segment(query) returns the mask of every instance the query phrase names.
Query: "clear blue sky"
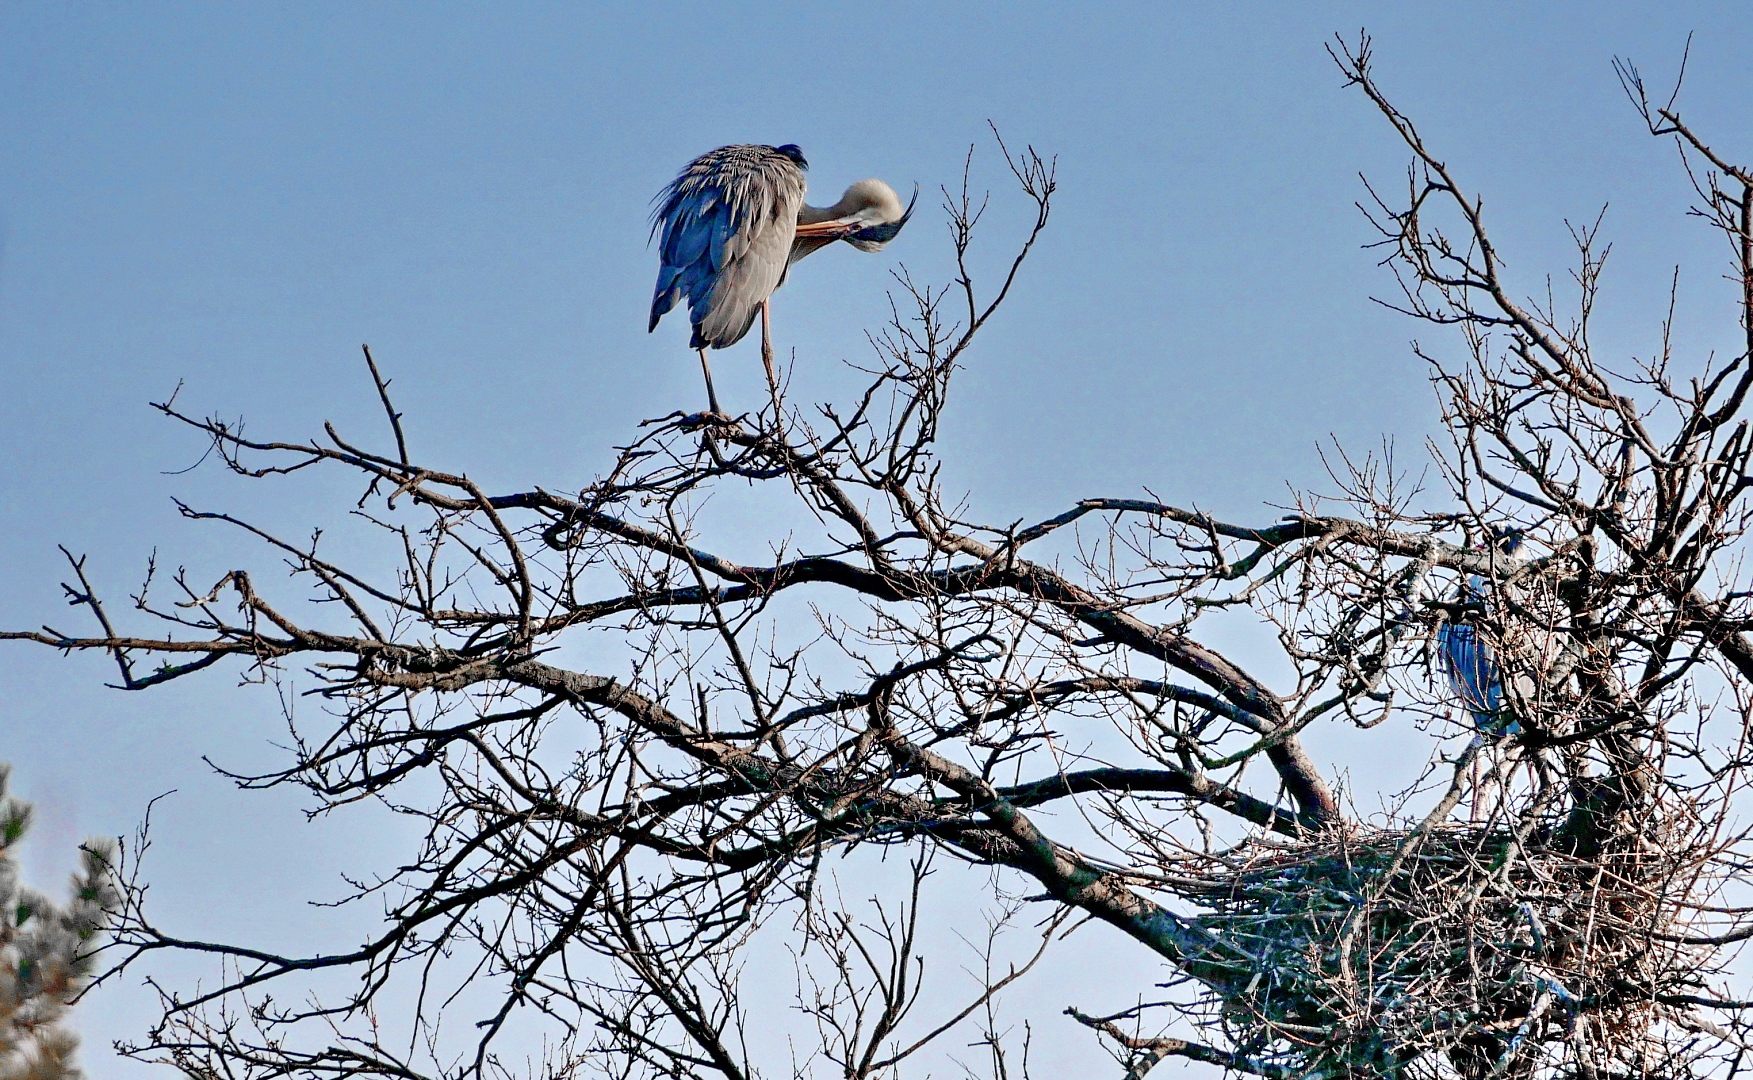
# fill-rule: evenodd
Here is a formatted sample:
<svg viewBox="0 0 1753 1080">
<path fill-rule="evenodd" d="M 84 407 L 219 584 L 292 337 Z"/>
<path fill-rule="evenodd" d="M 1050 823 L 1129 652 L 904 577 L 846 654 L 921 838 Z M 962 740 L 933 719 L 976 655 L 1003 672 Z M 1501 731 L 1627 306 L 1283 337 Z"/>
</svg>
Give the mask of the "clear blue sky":
<svg viewBox="0 0 1753 1080">
<path fill-rule="evenodd" d="M 202 447 L 146 408 L 181 383 L 186 406 L 248 418 L 254 431 L 302 438 L 323 420 L 374 423 L 357 347 L 368 341 L 395 380 L 416 451 L 499 485 L 582 483 L 637 419 L 700 403 L 683 320 L 644 332 L 655 259 L 646 242 L 649 199 L 685 160 L 727 141 L 798 142 L 808 154 L 818 203 L 867 174 L 924 190 L 916 222 L 880 257 L 836 249 L 807 262 L 775 300 L 778 340 L 800 351 L 799 394 L 823 400 L 847 385 L 834 360 L 860 357 L 893 267 L 943 277 L 948 248 L 934 196 L 976 143 L 977 183 L 997 189 L 992 248 L 1014 220 L 985 126 L 1059 156 L 1061 188 L 1053 223 L 1009 310 L 969 362 L 946 435 L 954 475 L 988 520 L 1052 514 L 1075 497 L 1153 491 L 1167 499 L 1267 519 L 1290 485 L 1320 486 L 1317 445 L 1330 436 L 1365 450 L 1392 436 L 1410 460 L 1433 423 L 1432 398 L 1407 339 L 1442 340 L 1368 303 L 1390 285 L 1363 244 L 1358 170 L 1393 184 L 1403 162 L 1384 124 L 1339 79 L 1320 46 L 1334 31 L 1375 33 L 1382 82 L 1485 201 L 1501 247 L 1528 290 L 1567 268 L 1564 219 L 1605 218 L 1615 248 L 1597 343 L 1626 354 L 1650 349 L 1672 265 L 1684 261 L 1682 320 L 1713 304 L 1722 254 L 1689 222 L 1670 147 L 1643 136 L 1609 69 L 1613 55 L 1632 55 L 1661 83 L 1696 29 L 1686 112 L 1732 154 L 1753 159 L 1753 28 L 1737 4 L 833 5 L 643 5 L 619 15 L 596 5 L 97 5 L 10 3 L 0 14 L 0 626 L 81 625 L 60 603 L 57 542 L 90 555 L 95 578 L 120 599 L 153 549 L 205 577 L 265 560 L 231 536 L 178 521 L 171 495 L 296 526 L 333 501 L 322 484 L 258 492 L 209 470 L 180 476 Z M 0 755 L 44 812 L 30 867 L 39 884 L 64 873 L 79 835 L 129 831 L 150 796 L 178 788 L 160 812 L 155 900 L 193 933 L 241 933 L 270 911 L 275 934 L 318 925 L 296 901 L 334 892 L 334 876 L 394 840 L 303 823 L 290 797 L 237 794 L 205 771 L 202 753 L 242 768 L 274 761 L 275 703 L 221 675 L 136 698 L 101 689 L 104 665 L 19 647 L 0 650 Z M 93 1075 L 144 1075 L 108 1061 L 104 1042 L 140 1024 L 145 997 L 122 991 L 83 1009 Z M 717 362 L 726 396 L 755 392 L 758 357 L 747 344 Z"/>
</svg>

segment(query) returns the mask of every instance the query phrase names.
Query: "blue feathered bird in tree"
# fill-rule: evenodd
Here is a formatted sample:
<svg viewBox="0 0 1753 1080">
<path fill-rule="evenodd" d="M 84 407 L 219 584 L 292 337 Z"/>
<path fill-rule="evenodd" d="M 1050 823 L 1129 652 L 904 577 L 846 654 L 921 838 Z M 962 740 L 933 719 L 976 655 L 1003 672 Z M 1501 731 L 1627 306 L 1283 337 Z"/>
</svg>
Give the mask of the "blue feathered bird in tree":
<svg viewBox="0 0 1753 1080">
<path fill-rule="evenodd" d="M 1471 715 L 1475 727 L 1482 732 L 1494 735 L 1515 734 L 1521 730 L 1518 722 L 1504 715 L 1501 672 L 1493 648 L 1480 637 L 1477 626 L 1471 622 L 1449 620 L 1443 623 L 1437 631 L 1437 644 L 1440 661 L 1452 691 Z M 1473 574 L 1461 589 L 1461 604 L 1476 609 L 1482 605 L 1487 585 L 1484 578 Z M 1495 544 L 1497 551 L 1505 556 L 1514 556 L 1521 546 L 1523 537 L 1519 530 L 1507 530 L 1499 534 Z"/>
<path fill-rule="evenodd" d="M 772 381 L 769 297 L 784 281 L 793 262 L 841 239 L 864 252 L 879 251 L 896 236 L 912 214 L 913 202 L 903 208 L 894 190 L 878 178 L 852 184 L 834 206 L 822 208 L 805 205 L 807 161 L 798 146 L 745 144 L 720 147 L 695 159 L 659 195 L 653 217 L 653 236 L 660 234 L 660 267 L 650 313 L 649 330 L 681 300 L 686 300 L 693 329 L 690 346 L 699 351 L 711 412 L 720 414 L 705 350 L 726 348 L 745 337 L 758 314 L 762 323 L 763 358 Z"/>
</svg>

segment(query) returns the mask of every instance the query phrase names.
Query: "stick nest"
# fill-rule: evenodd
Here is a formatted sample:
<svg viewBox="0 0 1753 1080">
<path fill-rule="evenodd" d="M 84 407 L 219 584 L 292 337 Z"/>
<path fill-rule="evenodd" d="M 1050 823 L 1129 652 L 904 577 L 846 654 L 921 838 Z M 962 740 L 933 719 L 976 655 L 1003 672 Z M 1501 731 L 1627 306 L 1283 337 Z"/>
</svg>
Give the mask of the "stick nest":
<svg viewBox="0 0 1753 1080">
<path fill-rule="evenodd" d="M 1216 1007 L 1237 1050 L 1300 1076 L 1673 1076 L 1687 1073 L 1678 1055 L 1698 1028 L 1682 998 L 1700 993 L 1699 968 L 1709 951 L 1663 939 L 1684 934 L 1675 886 L 1696 882 L 1692 846 L 1647 818 L 1601 850 L 1580 851 L 1559 828 L 1539 839 L 1530 828 L 1453 827 L 1327 835 L 1293 846 L 1259 844 L 1189 863 L 1175 891 L 1207 912 L 1195 921 L 1220 943 L 1206 974 L 1241 990 Z"/>
</svg>

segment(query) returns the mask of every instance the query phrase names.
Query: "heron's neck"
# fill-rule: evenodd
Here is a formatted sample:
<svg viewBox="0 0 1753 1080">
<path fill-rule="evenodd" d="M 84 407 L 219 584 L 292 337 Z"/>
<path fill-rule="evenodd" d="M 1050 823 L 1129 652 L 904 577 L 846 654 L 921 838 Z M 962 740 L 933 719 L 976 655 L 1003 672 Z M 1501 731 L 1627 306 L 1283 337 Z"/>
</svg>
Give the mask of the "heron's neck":
<svg viewBox="0 0 1753 1080">
<path fill-rule="evenodd" d="M 863 207 L 859 201 L 844 196 L 835 204 L 828 207 L 820 207 L 805 205 L 800 209 L 798 216 L 798 224 L 810 224 L 850 217 Z"/>
</svg>

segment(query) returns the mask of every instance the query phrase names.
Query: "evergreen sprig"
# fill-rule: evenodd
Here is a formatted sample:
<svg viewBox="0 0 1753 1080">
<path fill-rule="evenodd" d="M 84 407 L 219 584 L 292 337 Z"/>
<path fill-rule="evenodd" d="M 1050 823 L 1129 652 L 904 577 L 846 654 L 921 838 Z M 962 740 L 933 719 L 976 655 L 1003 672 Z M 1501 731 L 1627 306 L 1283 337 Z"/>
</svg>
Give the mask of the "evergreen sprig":
<svg viewBox="0 0 1753 1080">
<path fill-rule="evenodd" d="M 0 1080 L 83 1080 L 84 1074 L 74 1061 L 79 1039 L 64 1021 L 69 1007 L 86 985 L 92 972 L 99 936 L 122 901 L 115 875 L 116 851 L 113 842 L 93 839 L 81 844 L 81 866 L 71 879 L 71 899 L 64 908 L 21 884 L 13 851 L 29 830 L 32 814 L 30 805 L 7 794 L 10 767 L 0 763 L 0 914 L 0 1002 Z"/>
</svg>

